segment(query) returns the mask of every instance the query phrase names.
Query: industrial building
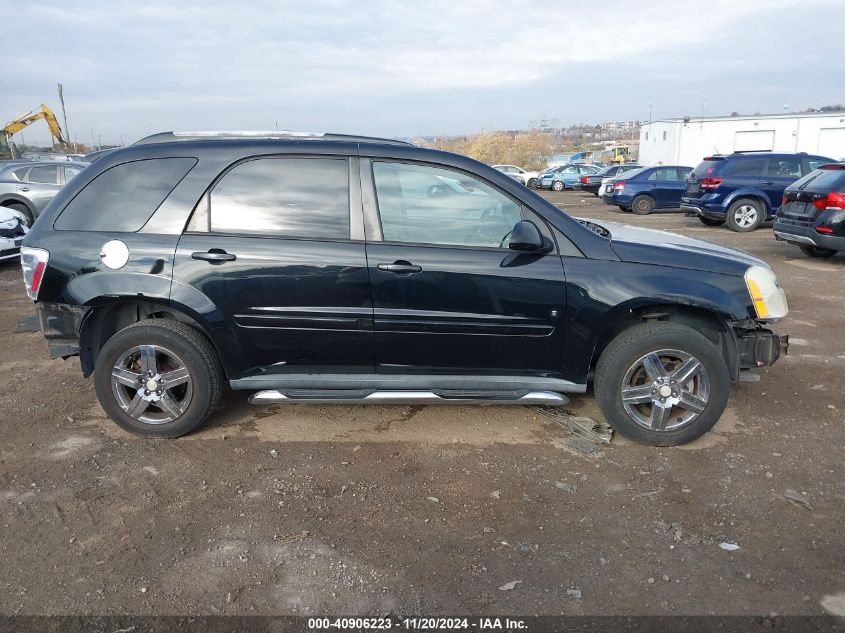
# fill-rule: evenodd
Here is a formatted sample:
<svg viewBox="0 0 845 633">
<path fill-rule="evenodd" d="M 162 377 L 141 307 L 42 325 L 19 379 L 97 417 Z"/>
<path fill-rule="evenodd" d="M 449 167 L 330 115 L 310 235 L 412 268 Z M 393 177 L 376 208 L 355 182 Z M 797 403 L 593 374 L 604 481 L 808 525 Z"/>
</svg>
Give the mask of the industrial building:
<svg viewBox="0 0 845 633">
<path fill-rule="evenodd" d="M 693 117 L 659 120 L 643 124 L 640 129 L 639 162 L 644 165 L 673 164 L 695 166 L 707 155 L 754 150 L 813 153 L 845 161 L 845 112 L 829 113 L 784 114 L 751 116 Z"/>
</svg>

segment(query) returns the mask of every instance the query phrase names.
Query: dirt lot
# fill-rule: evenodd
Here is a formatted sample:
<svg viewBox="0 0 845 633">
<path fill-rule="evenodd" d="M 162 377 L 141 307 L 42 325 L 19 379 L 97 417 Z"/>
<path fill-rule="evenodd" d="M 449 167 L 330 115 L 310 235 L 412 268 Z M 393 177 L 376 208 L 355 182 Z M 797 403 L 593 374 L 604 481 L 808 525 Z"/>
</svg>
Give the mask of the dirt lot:
<svg viewBox="0 0 845 633">
<path fill-rule="evenodd" d="M 761 382 L 736 384 L 727 412 L 714 431 L 694 444 L 672 450 L 639 446 L 617 438 L 591 456 L 566 449 L 567 432 L 528 407 L 252 407 L 242 394 L 229 395 L 224 408 L 205 429 L 179 440 L 149 441 L 124 433 L 106 419 L 76 361 L 51 361 L 40 333 L 15 333 L 20 319 L 32 313 L 15 263 L 0 264 L 0 332 L 2 336 L 0 411 L 0 614 L 312 614 L 316 613 L 729 614 L 816 614 L 845 609 L 843 433 L 845 388 L 845 255 L 823 262 L 807 259 L 795 248 L 775 241 L 767 229 L 744 235 L 708 228 L 675 212 L 642 217 L 625 214 L 624 221 L 678 232 L 749 250 L 772 263 L 790 297 L 791 315 L 776 329 L 793 335 L 790 355 L 762 374 Z M 619 221 L 624 215 L 592 198 L 564 191 L 551 199 L 577 215 Z M 599 417 L 592 395 L 573 398 L 572 413 Z M 724 542 L 738 544 L 736 552 L 719 548 Z"/>
</svg>

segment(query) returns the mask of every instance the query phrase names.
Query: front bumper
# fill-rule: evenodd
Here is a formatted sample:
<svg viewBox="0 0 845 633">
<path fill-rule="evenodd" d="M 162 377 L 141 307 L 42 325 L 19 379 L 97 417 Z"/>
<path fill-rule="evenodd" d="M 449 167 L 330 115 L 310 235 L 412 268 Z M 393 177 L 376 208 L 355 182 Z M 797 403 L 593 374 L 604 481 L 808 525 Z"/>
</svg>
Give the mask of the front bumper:
<svg viewBox="0 0 845 633">
<path fill-rule="evenodd" d="M 776 335 L 769 330 L 762 327 L 754 330 L 735 330 L 738 352 L 739 370 L 756 368 L 773 365 L 781 356 L 788 355 L 789 335 Z"/>
<path fill-rule="evenodd" d="M 36 302 L 36 307 L 40 328 L 48 343 L 51 358 L 65 358 L 79 354 L 81 325 L 90 308 L 75 305 L 43 302 Z"/>
<path fill-rule="evenodd" d="M 24 238 L 23 236 L 12 238 L 8 238 L 0 237 L 0 261 L 10 260 L 20 257 L 20 248 Z"/>
</svg>

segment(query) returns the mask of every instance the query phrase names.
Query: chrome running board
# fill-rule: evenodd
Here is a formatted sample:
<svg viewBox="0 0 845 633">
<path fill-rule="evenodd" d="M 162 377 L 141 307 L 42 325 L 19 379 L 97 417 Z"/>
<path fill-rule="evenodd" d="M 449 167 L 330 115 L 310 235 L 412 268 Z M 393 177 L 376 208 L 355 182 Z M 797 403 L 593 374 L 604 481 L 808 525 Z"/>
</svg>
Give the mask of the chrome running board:
<svg viewBox="0 0 845 633">
<path fill-rule="evenodd" d="M 489 392 L 475 391 L 446 390 L 437 392 L 420 390 L 369 390 L 365 391 L 347 390 L 292 390 L 283 392 L 279 390 L 264 390 L 251 395 L 247 401 L 252 404 L 291 403 L 334 404 L 507 404 L 563 406 L 569 404 L 569 400 L 564 394 L 548 391 L 510 392 L 493 391 Z"/>
</svg>

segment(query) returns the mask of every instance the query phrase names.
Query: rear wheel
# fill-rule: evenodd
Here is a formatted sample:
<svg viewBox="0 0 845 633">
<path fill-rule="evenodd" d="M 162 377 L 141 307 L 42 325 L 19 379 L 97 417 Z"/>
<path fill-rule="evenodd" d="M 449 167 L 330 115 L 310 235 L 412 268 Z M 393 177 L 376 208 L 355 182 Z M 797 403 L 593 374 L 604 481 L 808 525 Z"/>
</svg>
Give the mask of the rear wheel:
<svg viewBox="0 0 845 633">
<path fill-rule="evenodd" d="M 799 248 L 807 256 L 815 258 L 829 258 L 836 254 L 839 251 L 814 246 L 800 245 Z"/>
<path fill-rule="evenodd" d="M 746 232 L 753 231 L 763 223 L 764 219 L 764 214 L 762 206 L 758 201 L 751 199 L 741 199 L 731 204 L 726 215 L 726 224 L 732 230 L 738 232 Z"/>
<path fill-rule="evenodd" d="M 661 446 L 680 445 L 698 438 L 713 427 L 726 408 L 730 389 L 730 375 L 720 351 L 702 334 L 687 326 L 665 322 L 654 322 L 635 326 L 618 335 L 605 349 L 596 367 L 594 389 L 597 400 L 609 424 L 624 436 L 642 443 Z"/>
<path fill-rule="evenodd" d="M 704 225 L 713 227 L 716 226 L 720 226 L 725 223 L 725 219 L 718 219 L 708 218 L 703 216 L 699 216 L 699 219 Z"/>
<path fill-rule="evenodd" d="M 632 203 L 632 209 L 635 214 L 642 215 L 650 214 L 655 209 L 655 203 L 654 199 L 647 195 L 640 195 L 635 197 Z"/>
<path fill-rule="evenodd" d="M 162 319 L 154 319 L 133 324 L 119 331 L 106 342 L 98 356 L 94 373 L 95 387 L 99 402 L 110 418 L 127 431 L 150 437 L 177 437 L 187 434 L 205 421 L 217 404 L 222 386 L 222 374 L 216 353 L 211 344 L 199 331 L 181 322 Z"/>
<path fill-rule="evenodd" d="M 551 189 L 555 191 L 561 191 L 564 189 L 564 185 L 562 181 L 557 180 L 552 182 Z"/>
</svg>

